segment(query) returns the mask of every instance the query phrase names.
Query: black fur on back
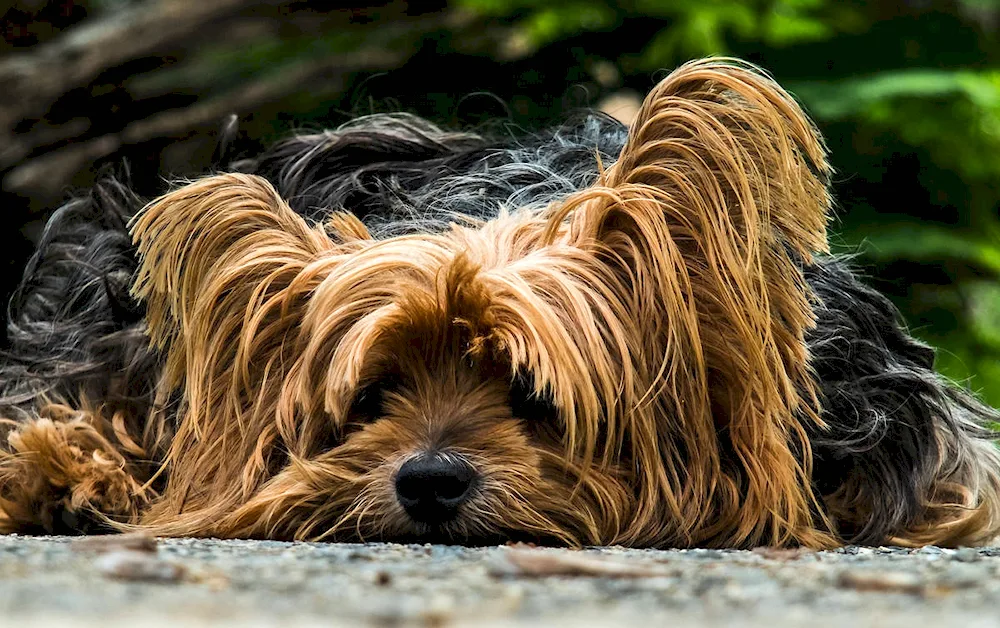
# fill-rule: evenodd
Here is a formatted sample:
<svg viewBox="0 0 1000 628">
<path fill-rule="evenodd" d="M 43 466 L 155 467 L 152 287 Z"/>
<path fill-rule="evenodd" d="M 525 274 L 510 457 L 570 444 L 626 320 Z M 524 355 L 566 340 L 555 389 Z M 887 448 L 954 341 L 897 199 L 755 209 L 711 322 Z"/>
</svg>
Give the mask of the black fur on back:
<svg viewBox="0 0 1000 628">
<path fill-rule="evenodd" d="M 158 369 L 157 359 L 149 350 L 142 330 L 143 310 L 128 294 L 137 261 L 127 230 L 127 222 L 142 205 L 125 183 L 107 177 L 86 193 L 65 203 L 50 217 L 7 310 L 8 345 L 0 369 L 0 400 L 7 415 L 32 406 L 39 397 L 80 401 L 82 396 L 92 400 L 104 399 L 123 409 L 141 410 L 147 408 Z"/>
<path fill-rule="evenodd" d="M 464 217 L 491 218 L 503 207 L 514 208 L 548 204 L 591 184 L 597 177 L 597 156 L 606 164 L 614 163 L 625 140 L 625 127 L 609 117 L 594 113 L 577 115 L 566 125 L 548 132 L 515 136 L 512 132 L 489 139 L 474 134 L 445 132 L 425 120 L 409 115 L 378 115 L 361 118 L 337 130 L 295 137 L 278 144 L 258 159 L 235 162 L 235 169 L 263 176 L 270 180 L 297 213 L 320 220 L 331 210 L 351 210 L 378 236 L 385 237 L 405 232 L 441 230 Z"/>
<path fill-rule="evenodd" d="M 977 439 L 991 439 L 996 436 L 984 426 L 998 417 L 996 411 L 981 404 L 971 394 L 949 383 L 933 370 L 935 351 L 908 334 L 894 305 L 882 294 L 860 282 L 845 259 L 827 257 L 804 269 L 805 276 L 816 295 L 817 325 L 807 337 L 816 378 L 821 384 L 825 430 L 816 429 L 810 434 L 814 460 L 814 484 L 824 496 L 839 490 L 862 497 L 871 509 L 867 523 L 858 527 L 838 530 L 842 536 L 857 544 L 882 544 L 895 531 L 906 528 L 920 518 L 922 501 L 936 478 L 957 471 L 940 465 L 977 455 L 974 451 L 943 452 L 937 431 L 944 428 L 955 436 L 946 441 L 958 449 Z"/>
<path fill-rule="evenodd" d="M 378 115 L 359 119 L 341 129 L 291 138 L 255 159 L 245 159 L 224 167 L 267 177 L 297 213 L 319 221 L 331 210 L 348 209 L 359 215 L 377 236 L 441 229 L 464 216 L 487 218 L 506 208 L 549 204 L 596 181 L 599 161 L 608 167 L 626 142 L 626 127 L 601 114 L 583 114 L 554 131 L 516 136 L 510 133 L 492 137 L 443 131 L 426 121 L 407 115 Z M 857 279 L 843 258 L 825 257 L 803 271 L 816 296 L 817 327 L 809 336 L 812 365 L 821 388 L 825 428 L 812 430 L 814 484 L 821 496 L 847 490 L 868 500 L 870 522 L 837 530 L 847 542 L 880 544 L 918 520 L 923 497 L 945 457 L 935 432 L 942 427 L 956 435 L 984 439 L 992 436 L 982 427 L 997 414 L 933 372 L 934 351 L 907 334 L 892 303 Z M 73 402 L 83 395 L 148 409 L 160 364 L 144 342 L 142 309 L 127 294 L 136 262 L 125 224 L 143 204 L 124 184 L 108 178 L 86 194 L 69 201 L 52 216 L 9 309 L 10 345 L 0 367 L 0 403 L 7 413 L 26 412 L 44 395 Z"/>
</svg>

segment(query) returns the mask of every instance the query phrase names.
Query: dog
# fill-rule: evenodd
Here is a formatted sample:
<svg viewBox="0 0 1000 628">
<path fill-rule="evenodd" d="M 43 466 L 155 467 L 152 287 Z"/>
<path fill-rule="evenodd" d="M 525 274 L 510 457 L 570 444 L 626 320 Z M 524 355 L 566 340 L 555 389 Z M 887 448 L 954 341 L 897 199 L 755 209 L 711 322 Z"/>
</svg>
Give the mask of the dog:
<svg viewBox="0 0 1000 628">
<path fill-rule="evenodd" d="M 409 114 L 365 116 L 332 131 L 298 136 L 193 181 L 180 182 L 147 204 L 122 181 L 108 178 L 53 212 L 10 306 L 0 385 L 5 444 L 0 455 L 0 527 L 10 533 L 80 533 L 144 530 L 156 535 L 325 541 L 368 541 L 744 548 L 766 546 L 834 547 L 845 544 L 968 545 L 988 543 L 1000 531 L 1000 461 L 991 427 L 998 413 L 933 371 L 934 351 L 909 335 L 892 303 L 857 279 L 848 258 L 829 254 L 826 230 L 831 215 L 830 168 L 819 132 L 788 93 L 757 67 L 734 59 L 706 59 L 682 65 L 651 90 L 631 127 L 596 113 L 579 114 L 554 130 L 519 137 L 450 132 Z"/>
</svg>

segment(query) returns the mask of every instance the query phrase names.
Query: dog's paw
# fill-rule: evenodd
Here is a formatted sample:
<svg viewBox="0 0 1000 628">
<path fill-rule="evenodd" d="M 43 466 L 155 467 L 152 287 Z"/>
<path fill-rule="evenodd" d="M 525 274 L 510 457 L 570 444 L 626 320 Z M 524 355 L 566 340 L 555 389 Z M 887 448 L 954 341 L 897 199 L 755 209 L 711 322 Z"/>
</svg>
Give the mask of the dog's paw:
<svg viewBox="0 0 1000 628">
<path fill-rule="evenodd" d="M 109 521 L 131 521 L 137 517 L 139 508 L 149 500 L 148 490 L 129 473 L 126 459 L 83 417 L 63 421 L 40 418 L 19 426 L 7 435 L 7 445 L 0 454 L 0 531 L 57 534 L 84 534 L 108 530 Z"/>
</svg>

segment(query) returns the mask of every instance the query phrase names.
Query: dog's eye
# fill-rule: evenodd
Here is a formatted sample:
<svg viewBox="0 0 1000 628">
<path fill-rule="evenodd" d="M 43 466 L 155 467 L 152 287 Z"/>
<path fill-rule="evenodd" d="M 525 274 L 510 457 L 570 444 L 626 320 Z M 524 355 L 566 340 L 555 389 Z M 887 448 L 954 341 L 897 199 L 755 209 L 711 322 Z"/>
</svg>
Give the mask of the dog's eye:
<svg viewBox="0 0 1000 628">
<path fill-rule="evenodd" d="M 545 393 L 536 393 L 533 379 L 527 374 L 517 374 L 514 379 L 511 386 L 509 401 L 512 413 L 515 417 L 530 421 L 547 421 L 556 417 L 557 410 L 550 396 Z"/>
<path fill-rule="evenodd" d="M 386 390 L 385 381 L 378 380 L 365 386 L 359 390 L 354 399 L 348 413 L 349 420 L 353 422 L 365 422 L 373 420 L 379 417 L 382 413 Z"/>
<path fill-rule="evenodd" d="M 346 421 L 340 431 L 334 444 L 338 444 L 347 436 L 362 429 L 382 416 L 385 395 L 388 388 L 385 381 L 377 380 L 360 388 L 354 398 L 346 416 Z"/>
</svg>

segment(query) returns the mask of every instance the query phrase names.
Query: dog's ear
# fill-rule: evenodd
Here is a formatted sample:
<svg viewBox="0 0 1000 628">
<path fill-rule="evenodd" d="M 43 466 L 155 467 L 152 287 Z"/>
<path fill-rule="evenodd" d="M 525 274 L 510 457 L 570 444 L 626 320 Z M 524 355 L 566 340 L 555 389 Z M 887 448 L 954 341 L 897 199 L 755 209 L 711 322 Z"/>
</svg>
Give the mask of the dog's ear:
<svg viewBox="0 0 1000 628">
<path fill-rule="evenodd" d="M 266 179 L 250 175 L 222 174 L 192 182 L 148 204 L 132 222 L 132 233 L 140 258 L 133 293 L 145 304 L 149 338 L 165 354 L 165 370 L 158 394 L 166 400 L 174 390 L 182 389 L 185 418 L 174 437 L 168 458 L 172 463 L 170 488 L 157 507 L 163 512 L 226 506 L 227 501 L 252 488 L 273 463 L 279 438 L 273 415 L 285 363 L 289 361 L 297 328 L 311 289 L 326 271 L 305 272 L 336 246 L 322 226 L 311 227 L 283 201 Z M 187 495 L 213 496 L 217 503 L 200 503 Z"/>
<path fill-rule="evenodd" d="M 688 483 L 667 488 L 694 523 L 699 509 L 732 519 L 714 521 L 717 535 L 729 524 L 732 536 L 719 542 L 818 542 L 788 535 L 813 528 L 810 512 L 815 506 L 808 482 L 808 444 L 800 421 L 819 421 L 804 336 L 814 319 L 800 265 L 827 248 L 826 225 L 831 202 L 827 186 L 830 171 L 818 132 L 789 95 L 756 68 L 736 61 L 715 59 L 688 63 L 669 75 L 645 98 L 618 161 L 602 173 L 599 183 L 570 200 L 550 225 L 552 238 L 567 237 L 579 246 L 591 247 L 609 268 L 644 340 L 644 368 L 656 376 L 644 399 L 654 399 L 649 422 L 672 416 L 677 433 L 650 425 L 643 428 L 647 433 L 659 433 L 658 454 L 684 460 L 689 472 L 687 479 L 660 478 L 661 484 Z M 682 495 L 698 486 L 704 487 L 700 495 Z M 720 467 L 742 467 L 728 476 Z"/>
<path fill-rule="evenodd" d="M 223 174 L 204 178 L 183 186 L 149 203 L 131 223 L 131 232 L 139 254 L 139 266 L 132 293 L 146 305 L 146 318 L 152 343 L 159 349 L 180 350 L 185 338 L 203 345 L 218 333 L 218 325 L 228 326 L 227 315 L 236 314 L 241 323 L 246 309 L 262 296 L 259 290 L 261 282 L 274 282 L 273 272 L 286 266 L 295 267 L 331 247 L 331 240 L 320 231 L 309 227 L 302 218 L 294 213 L 265 179 L 253 175 Z"/>
</svg>

